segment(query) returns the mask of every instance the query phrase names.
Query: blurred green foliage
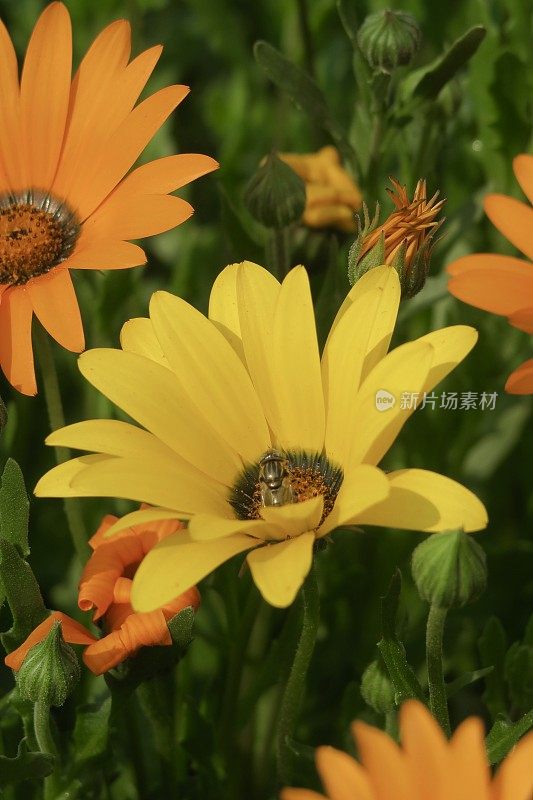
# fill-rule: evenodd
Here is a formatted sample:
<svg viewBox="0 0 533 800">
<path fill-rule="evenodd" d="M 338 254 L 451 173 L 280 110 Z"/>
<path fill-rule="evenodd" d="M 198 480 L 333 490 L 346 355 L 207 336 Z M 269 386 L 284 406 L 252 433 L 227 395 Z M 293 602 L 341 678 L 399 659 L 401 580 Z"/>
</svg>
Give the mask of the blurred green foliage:
<svg viewBox="0 0 533 800">
<path fill-rule="evenodd" d="M 427 177 L 429 193 L 437 189 L 447 198 L 444 235 L 434 251 L 431 279 L 416 300 L 402 308 L 394 343 L 401 343 L 438 327 L 458 323 L 473 324 L 480 332 L 479 344 L 441 387 L 448 391 L 499 392 L 495 410 L 419 410 L 406 426 L 386 461 L 386 469 L 414 466 L 435 470 L 465 483 L 484 500 L 491 518 L 487 532 L 477 536 L 488 554 L 489 581 L 485 595 L 466 611 L 450 612 L 446 635 L 448 679 L 491 665 L 486 622 L 493 615 L 501 621 L 507 640 L 499 657 L 516 711 L 522 665 L 530 663 L 530 640 L 524 633 L 533 603 L 533 493 L 531 488 L 533 425 L 531 399 L 504 395 L 507 374 L 532 354 L 531 338 L 509 327 L 506 321 L 466 306 L 447 294 L 443 269 L 452 259 L 470 252 L 514 252 L 483 215 L 482 198 L 490 190 L 521 196 L 512 172 L 512 157 L 531 150 L 533 80 L 530 13 L 524 0 L 453 0 L 449 3 L 352 1 L 356 19 L 387 6 L 413 13 L 422 30 L 422 44 L 412 67 L 426 66 L 471 26 L 484 25 L 487 35 L 467 67 L 446 86 L 428 115 L 395 120 L 395 138 L 381 155 L 369 186 L 361 186 L 371 208 L 378 199 L 387 210 L 386 175 L 393 174 L 412 189 L 418 177 Z M 76 60 L 103 26 L 123 15 L 133 24 L 134 53 L 160 41 L 166 47 L 148 90 L 174 82 L 190 84 L 192 93 L 150 145 L 143 160 L 179 151 L 209 153 L 221 162 L 220 172 L 200 180 L 183 192 L 197 210 L 191 222 L 144 243 L 150 260 L 144 269 L 75 275 L 89 346 L 117 346 L 120 327 L 127 318 L 146 314 L 149 295 L 157 288 L 167 288 L 205 310 L 212 281 L 228 262 L 260 258 L 265 237 L 243 210 L 243 190 L 263 156 L 273 149 L 307 153 L 331 140 L 270 83 L 253 58 L 253 42 L 265 39 L 302 68 L 311 69 L 339 126 L 357 132 L 354 150 L 362 156 L 368 152 L 370 132 L 353 113 L 355 103 L 351 45 L 332 0 L 260 0 L 66 0 L 73 19 Z M 348 746 L 347 725 L 356 715 L 382 722 L 363 702 L 359 689 L 362 672 L 378 653 L 380 602 L 396 565 L 405 576 L 398 625 L 409 659 L 422 683 L 426 606 L 418 597 L 410 576 L 410 555 L 420 535 L 373 529 L 357 533 L 342 531 L 318 558 L 322 619 L 297 741 Z M 193 765 L 210 758 L 212 774 L 184 789 L 184 797 L 205 797 L 220 777 L 213 720 L 249 587 L 247 578 L 238 580 L 232 563 L 204 582 L 196 639 L 180 668 L 186 746 Z M 31 563 L 48 606 L 75 614 L 78 573 L 60 501 L 32 500 L 30 511 Z M 19 397 L 3 380 L 0 391 L 8 409 L 8 422 L 1 439 L 2 463 L 10 456 L 21 465 L 29 491 L 55 460 L 43 443 L 47 432 L 44 399 Z M 255 629 L 257 637 L 270 637 L 272 653 L 246 665 L 247 698 L 258 703 L 255 736 L 268 741 L 267 699 L 275 692 L 277 639 L 283 628 L 285 613 L 261 606 Z M 334 276 L 324 285 L 348 291 L 344 276 L 349 236 L 297 230 L 294 263 L 306 263 L 318 290 L 330 259 L 334 258 Z M 55 346 L 68 422 L 120 413 L 79 377 L 75 356 Z M 36 17 L 45 4 L 39 0 L 0 0 L 0 12 L 21 55 Z M 452 700 L 453 724 L 472 712 L 488 716 L 481 680 L 461 690 Z M 82 503 L 88 533 L 94 532 L 103 513 L 122 513 L 131 507 L 125 502 L 89 500 Z M 154 779 L 150 743 L 136 768 L 145 772 L 146 786 Z M 117 778 L 127 797 L 135 798 L 129 764 Z M 246 767 L 268 784 L 268 763 L 260 757 Z M 246 726 L 236 747 L 244 765 L 252 732 Z M 301 780 L 312 781 L 312 768 L 305 753 L 299 758 Z M 86 702 L 94 701 L 103 683 L 86 680 Z M 489 712 L 498 706 L 494 688 L 500 678 L 491 673 Z M 14 756 L 16 744 L 8 732 L 5 752 Z M 307 7 L 307 25 L 302 25 L 298 10 Z M 232 711 L 235 722 L 245 713 L 240 706 Z M 9 627 L 9 614 L 3 609 L 2 629 Z M 118 760 L 128 752 L 128 742 L 119 747 Z M 11 686 L 11 675 L 5 670 L 3 687 Z M 504 651 L 516 641 L 509 657 Z"/>
</svg>

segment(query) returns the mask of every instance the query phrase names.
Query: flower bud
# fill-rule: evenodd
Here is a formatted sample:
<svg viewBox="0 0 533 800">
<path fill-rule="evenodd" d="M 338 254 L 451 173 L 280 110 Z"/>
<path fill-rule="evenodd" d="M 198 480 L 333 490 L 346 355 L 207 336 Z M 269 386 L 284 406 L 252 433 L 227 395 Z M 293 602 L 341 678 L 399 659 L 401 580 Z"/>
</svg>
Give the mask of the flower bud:
<svg viewBox="0 0 533 800">
<path fill-rule="evenodd" d="M 63 639 L 60 621 L 55 621 L 46 638 L 31 648 L 25 658 L 17 675 L 17 681 L 20 695 L 23 699 L 42 703 L 49 706 L 62 706 L 79 680 L 80 672 L 78 660 L 74 651 Z"/>
<path fill-rule="evenodd" d="M 410 63 L 419 46 L 421 35 L 417 22 L 410 14 L 402 11 L 383 10 L 370 15 L 365 20 L 358 33 L 357 40 L 360 48 L 369 65 L 375 70 L 387 73 L 393 72 L 397 67 L 406 65 Z"/>
<path fill-rule="evenodd" d="M 370 269 L 385 264 L 395 268 L 398 273 L 402 290 L 402 298 L 413 298 L 423 287 L 429 271 L 433 238 L 444 220 L 435 219 L 443 206 L 444 200 L 437 201 L 438 191 L 428 200 L 426 196 L 426 180 L 418 180 L 412 201 L 409 201 L 405 186 L 401 186 L 395 179 L 391 178 L 393 189 L 386 189 L 396 209 L 379 225 L 380 208 L 378 203 L 374 215 L 371 220 L 367 208 L 363 203 L 363 225 L 359 219 L 359 234 L 350 249 L 348 259 L 349 266 L 348 275 L 352 285 Z"/>
<path fill-rule="evenodd" d="M 461 529 L 431 535 L 414 550 L 412 558 L 412 571 L 414 580 L 421 597 L 429 603 L 447 609 L 461 607 L 474 601 L 482 594 L 486 586 L 487 575 L 486 556 L 483 550 L 473 537 L 466 534 Z"/>
<path fill-rule="evenodd" d="M 395 708 L 395 691 L 385 666 L 377 660 L 370 663 L 363 674 L 361 681 L 361 694 L 366 703 L 375 711 L 380 714 L 385 714 Z"/>
<path fill-rule="evenodd" d="M 244 199 L 247 207 L 254 218 L 266 227 L 280 229 L 300 220 L 304 211 L 306 202 L 306 193 L 304 181 L 285 163 L 274 154 L 270 154 L 265 160 L 250 181 L 246 190 Z"/>
</svg>

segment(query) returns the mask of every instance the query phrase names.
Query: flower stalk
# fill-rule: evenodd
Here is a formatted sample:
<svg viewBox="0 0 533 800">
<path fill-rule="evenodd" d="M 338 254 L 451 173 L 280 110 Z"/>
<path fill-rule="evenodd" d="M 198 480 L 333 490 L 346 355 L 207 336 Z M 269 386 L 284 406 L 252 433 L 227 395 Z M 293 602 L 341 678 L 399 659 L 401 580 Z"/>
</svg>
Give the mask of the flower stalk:
<svg viewBox="0 0 533 800">
<path fill-rule="evenodd" d="M 443 643 L 444 627 L 447 614 L 447 609 L 431 603 L 427 622 L 426 635 L 426 660 L 427 666 L 430 710 L 441 726 L 447 737 L 450 738 L 451 732 L 443 668 Z"/>
</svg>

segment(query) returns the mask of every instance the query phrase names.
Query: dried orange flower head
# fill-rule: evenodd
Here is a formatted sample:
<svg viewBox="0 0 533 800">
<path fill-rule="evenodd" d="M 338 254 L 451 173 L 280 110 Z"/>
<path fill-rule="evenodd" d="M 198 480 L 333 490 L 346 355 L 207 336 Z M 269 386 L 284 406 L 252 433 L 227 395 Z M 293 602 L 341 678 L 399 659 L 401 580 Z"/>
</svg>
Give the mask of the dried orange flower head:
<svg viewBox="0 0 533 800">
<path fill-rule="evenodd" d="M 409 200 L 405 186 L 401 186 L 397 180 L 391 177 L 392 189 L 386 188 L 395 208 L 382 225 L 378 224 L 380 212 L 379 203 L 371 221 L 367 207 L 363 204 L 364 225 L 359 219 L 359 231 L 358 236 L 351 248 L 349 256 L 349 278 L 352 285 L 368 270 L 383 264 L 391 264 L 398 272 L 402 287 L 402 297 L 411 298 L 422 289 L 429 271 L 431 253 L 436 232 L 444 222 L 444 218 L 436 219 L 444 203 L 444 199 L 438 200 L 438 190 L 428 201 L 425 180 L 421 178 L 417 183 L 413 199 Z"/>
<path fill-rule="evenodd" d="M 332 146 L 325 146 L 315 153 L 305 154 L 280 153 L 279 158 L 291 167 L 305 183 L 306 193 L 306 202 L 302 220 L 303 224 L 313 228 L 336 228 L 349 234 L 357 231 L 355 212 L 361 208 L 362 198 L 360 190 L 344 167 L 337 149 Z"/>
</svg>

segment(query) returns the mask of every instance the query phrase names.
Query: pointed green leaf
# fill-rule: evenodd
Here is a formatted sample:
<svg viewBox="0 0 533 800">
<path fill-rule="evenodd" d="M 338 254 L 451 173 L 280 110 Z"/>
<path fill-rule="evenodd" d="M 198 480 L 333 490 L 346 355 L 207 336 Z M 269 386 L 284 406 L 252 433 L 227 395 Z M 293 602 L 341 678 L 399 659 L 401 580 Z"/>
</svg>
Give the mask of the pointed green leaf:
<svg viewBox="0 0 533 800">
<path fill-rule="evenodd" d="M 382 637 L 377 645 L 389 672 L 390 677 L 396 692 L 396 703 L 399 704 L 408 699 L 415 698 L 425 702 L 422 689 L 413 670 L 407 661 L 404 647 L 396 633 L 396 620 L 400 599 L 402 580 L 400 569 L 396 569 L 391 581 L 387 594 L 381 598 L 381 623 Z"/>
<path fill-rule="evenodd" d="M 487 751 L 488 760 L 491 765 L 500 763 L 516 744 L 523 735 L 533 728 L 533 709 L 527 713 L 519 720 L 513 723 L 501 718 L 497 719 L 486 738 L 485 743 Z"/>
<path fill-rule="evenodd" d="M 357 32 L 359 27 L 357 17 L 355 3 L 351 0 L 337 0 L 337 10 L 341 21 L 346 33 L 355 47 L 357 46 Z"/>
<path fill-rule="evenodd" d="M 109 720 L 111 708 L 111 698 L 107 697 L 99 704 L 94 703 L 78 709 L 73 736 L 72 749 L 72 759 L 74 773 L 82 764 L 84 765 L 100 757 L 106 752 L 109 728 Z"/>
<path fill-rule="evenodd" d="M 484 699 L 494 720 L 499 713 L 505 713 L 507 705 L 504 670 L 507 642 L 505 632 L 501 623 L 496 617 L 491 617 L 487 622 L 478 641 L 478 646 L 482 663 L 488 666 L 493 666 L 493 671 L 486 676 Z"/>
<path fill-rule="evenodd" d="M 0 480 L 0 536 L 18 546 L 21 552 L 25 556 L 29 555 L 28 532 L 29 502 L 22 473 L 18 463 L 10 458 L 6 464 Z"/>
<path fill-rule="evenodd" d="M 21 556 L 16 545 L 0 537 L 0 579 L 2 580 L 13 619 L 13 624 L 10 630 L 1 634 L 0 639 L 6 651 L 10 652 L 21 644 L 36 626 L 42 622 L 48 615 L 37 582 L 29 565 Z"/>
<path fill-rule="evenodd" d="M 44 778 L 52 773 L 54 768 L 54 756 L 48 754 L 37 752 L 29 752 L 27 748 L 26 739 L 22 739 L 18 747 L 17 755 L 13 758 L 9 758 L 4 756 L 0 756 L 0 788 L 27 780 L 35 780 Z"/>
<path fill-rule="evenodd" d="M 524 711 L 533 707 L 533 647 L 515 642 L 508 651 L 505 660 L 505 677 L 507 681 L 510 698 L 513 708 Z"/>
<path fill-rule="evenodd" d="M 467 686 L 490 674 L 493 670 L 492 666 L 483 669 L 467 672 L 457 678 L 446 686 L 446 694 L 448 699 L 452 698 L 460 691 Z"/>
<path fill-rule="evenodd" d="M 191 606 L 183 609 L 168 621 L 168 626 L 173 641 L 176 646 L 182 649 L 187 648 L 193 640 L 193 630 L 195 615 L 194 609 Z"/>
</svg>

